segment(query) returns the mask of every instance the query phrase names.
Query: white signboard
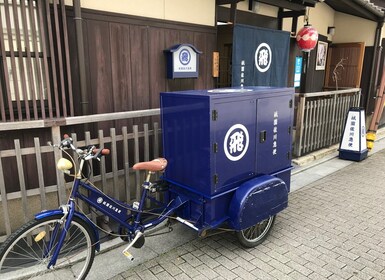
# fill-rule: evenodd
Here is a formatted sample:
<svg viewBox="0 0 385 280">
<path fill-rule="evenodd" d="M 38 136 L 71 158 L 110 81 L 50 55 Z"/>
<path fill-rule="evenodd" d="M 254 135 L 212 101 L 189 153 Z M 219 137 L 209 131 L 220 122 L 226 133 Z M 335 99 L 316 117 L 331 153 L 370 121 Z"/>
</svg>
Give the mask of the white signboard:
<svg viewBox="0 0 385 280">
<path fill-rule="evenodd" d="M 186 72 L 186 73 L 190 72 L 194 73 L 197 72 L 197 53 L 189 46 L 182 46 L 180 49 L 176 50 L 173 54 L 173 62 L 174 60 L 173 71 L 176 72 Z"/>
<path fill-rule="evenodd" d="M 359 152 L 366 149 L 366 133 L 365 122 L 359 120 L 365 120 L 364 111 L 349 111 L 341 144 L 340 149 Z"/>
</svg>

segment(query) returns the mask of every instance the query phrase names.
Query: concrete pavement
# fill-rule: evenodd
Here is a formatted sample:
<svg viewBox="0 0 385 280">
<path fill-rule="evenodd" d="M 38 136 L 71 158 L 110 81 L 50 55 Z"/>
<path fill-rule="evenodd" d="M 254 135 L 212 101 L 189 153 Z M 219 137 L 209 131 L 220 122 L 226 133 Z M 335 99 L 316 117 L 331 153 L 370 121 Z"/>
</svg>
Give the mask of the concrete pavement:
<svg viewBox="0 0 385 280">
<path fill-rule="evenodd" d="M 234 234 L 226 233 L 202 239 L 196 238 L 196 233 L 182 225 L 177 224 L 171 233 L 146 239 L 146 245 L 141 249 L 131 251 L 136 258 L 133 263 L 124 258 L 121 253 L 124 247 L 116 244 L 119 248 L 98 255 L 87 279 L 215 279 L 380 279 L 385 279 L 385 139 L 376 142 L 373 150 L 367 159 L 361 162 L 342 161 L 336 157 L 336 152 L 305 165 L 294 168 L 292 179 L 292 191 L 289 196 L 289 207 L 277 215 L 276 223 L 267 239 L 260 245 L 251 249 L 241 248 Z M 111 240 L 109 246 L 118 241 Z"/>
</svg>

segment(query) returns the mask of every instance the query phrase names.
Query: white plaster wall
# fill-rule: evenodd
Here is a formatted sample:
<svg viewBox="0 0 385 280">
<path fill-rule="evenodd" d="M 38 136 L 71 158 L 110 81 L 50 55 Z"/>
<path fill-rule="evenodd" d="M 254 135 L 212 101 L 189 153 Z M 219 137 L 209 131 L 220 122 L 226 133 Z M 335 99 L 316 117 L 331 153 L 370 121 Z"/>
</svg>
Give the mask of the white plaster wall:
<svg viewBox="0 0 385 280">
<path fill-rule="evenodd" d="M 212 26 L 215 26 L 215 0 L 152 0 L 148 1 L 140 0 L 109 0 L 108 5 L 106 0 L 81 0 L 81 7 L 85 8 L 146 17 Z M 328 39 L 334 43 L 361 42 L 365 42 L 365 46 L 373 46 L 376 27 L 377 23 L 375 22 L 337 12 L 324 3 L 321 2 L 316 4 L 316 8 L 310 8 L 309 13 L 309 23 L 318 30 L 319 33 L 328 37 Z M 253 12 L 259 14 L 273 17 L 277 17 L 279 8 L 261 3 L 255 2 L 253 6 Z M 248 11 L 248 1 L 242 1 L 237 4 L 238 10 Z M 283 30 L 287 31 L 291 31 L 291 19 L 284 19 L 283 24 Z M 336 27 L 335 36 L 327 35 L 327 30 L 330 25 Z M 298 18 L 297 32 L 304 24 L 304 16 Z M 66 5 L 72 5 L 72 0 L 66 0 Z M 382 37 L 385 37 L 385 28 L 383 28 L 383 33 Z"/>
<path fill-rule="evenodd" d="M 334 41 L 333 35 L 333 37 L 327 34 L 328 28 L 329 27 L 335 26 L 335 11 L 326 4 L 324 3 L 317 3 L 315 8 L 310 9 L 309 12 L 309 23 L 314 27 L 317 29 L 318 33 L 323 35 L 328 36 L 328 39 Z M 304 24 L 302 24 L 301 29 L 303 25 Z"/>
<path fill-rule="evenodd" d="M 248 1 L 242 1 L 237 4 L 237 9 L 240 10 L 244 11 L 251 12 L 262 15 L 276 18 L 278 15 L 278 7 L 275 7 L 270 5 L 259 3 L 254 1 L 253 4 L 253 10 L 251 11 L 248 10 Z"/>
<path fill-rule="evenodd" d="M 317 3 L 315 8 L 309 8 L 309 15 L 308 20 L 311 25 L 318 31 L 318 33 L 328 37 L 328 40 L 333 40 L 333 37 L 327 34 L 328 27 L 334 26 L 335 11 L 326 4 L 324 3 Z M 283 20 L 283 30 L 291 32 L 292 21 L 291 17 Z M 297 28 L 297 32 L 305 25 L 304 16 L 298 18 Z"/>
<path fill-rule="evenodd" d="M 376 22 L 345 14 L 336 12 L 335 17 L 335 23 L 336 31 L 333 37 L 333 43 L 361 42 L 365 42 L 365 46 L 374 46 L 375 31 L 377 26 Z"/>
<path fill-rule="evenodd" d="M 152 0 L 148 1 L 140 0 L 111 0 L 107 1 L 103 0 L 81 0 L 81 7 L 86 8 L 117 13 L 146 17 L 197 24 L 211 26 L 215 26 L 215 0 Z M 67 5 L 72 5 L 72 1 L 68 1 Z"/>
</svg>

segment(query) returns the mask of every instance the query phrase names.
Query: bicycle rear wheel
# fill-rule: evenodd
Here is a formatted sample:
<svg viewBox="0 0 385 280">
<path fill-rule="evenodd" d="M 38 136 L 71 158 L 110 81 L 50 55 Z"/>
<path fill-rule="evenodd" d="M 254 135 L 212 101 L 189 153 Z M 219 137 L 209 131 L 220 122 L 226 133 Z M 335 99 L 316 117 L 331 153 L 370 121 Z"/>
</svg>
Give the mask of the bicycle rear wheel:
<svg viewBox="0 0 385 280">
<path fill-rule="evenodd" d="M 263 242 L 266 238 L 270 231 L 273 226 L 275 219 L 276 216 L 274 215 L 265 220 L 262 221 L 246 229 L 239 231 L 236 232 L 236 234 L 240 243 L 245 247 L 247 247 L 251 248 L 256 246 Z"/>
<path fill-rule="evenodd" d="M 15 232 L 4 242 L 0 248 L 0 279 L 84 279 L 88 273 L 94 260 L 96 240 L 91 228 L 87 223 L 78 217 L 74 217 L 66 236 L 55 266 L 53 269 L 48 269 L 47 266 L 57 245 L 58 239 L 64 227 L 64 223 L 60 224 L 61 215 L 57 215 L 38 220 L 33 220 L 27 223 Z"/>
</svg>

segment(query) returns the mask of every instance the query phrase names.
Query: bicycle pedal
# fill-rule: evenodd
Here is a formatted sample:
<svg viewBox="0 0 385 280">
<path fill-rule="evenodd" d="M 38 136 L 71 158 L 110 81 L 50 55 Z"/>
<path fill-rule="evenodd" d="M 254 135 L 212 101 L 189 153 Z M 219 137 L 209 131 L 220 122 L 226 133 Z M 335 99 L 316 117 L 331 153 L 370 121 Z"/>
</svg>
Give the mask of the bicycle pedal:
<svg viewBox="0 0 385 280">
<path fill-rule="evenodd" d="M 135 260 L 134 259 L 133 255 L 128 251 L 126 249 L 124 252 L 123 250 L 123 255 L 131 261 Z"/>
</svg>

